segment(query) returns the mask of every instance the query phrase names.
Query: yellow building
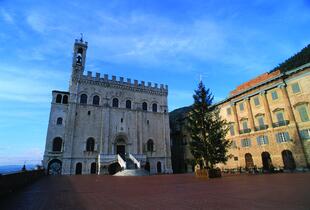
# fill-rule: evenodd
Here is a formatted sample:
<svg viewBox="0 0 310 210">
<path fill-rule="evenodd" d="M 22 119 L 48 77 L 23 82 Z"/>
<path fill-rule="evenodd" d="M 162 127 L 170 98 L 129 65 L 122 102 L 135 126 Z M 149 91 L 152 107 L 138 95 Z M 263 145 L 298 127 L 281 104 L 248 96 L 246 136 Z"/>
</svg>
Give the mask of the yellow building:
<svg viewBox="0 0 310 210">
<path fill-rule="evenodd" d="M 231 92 L 230 96 L 216 105 L 220 108 L 220 115 L 230 123 L 230 129 L 227 138 L 233 142 L 229 152 L 232 156 L 225 165 L 220 165 L 221 169 L 243 168 L 250 169 L 255 167 L 267 170 L 273 167 L 287 169 L 304 168 L 309 166 L 310 158 L 310 91 L 310 63 L 285 72 L 278 70 L 261 75 L 239 86 Z"/>
</svg>

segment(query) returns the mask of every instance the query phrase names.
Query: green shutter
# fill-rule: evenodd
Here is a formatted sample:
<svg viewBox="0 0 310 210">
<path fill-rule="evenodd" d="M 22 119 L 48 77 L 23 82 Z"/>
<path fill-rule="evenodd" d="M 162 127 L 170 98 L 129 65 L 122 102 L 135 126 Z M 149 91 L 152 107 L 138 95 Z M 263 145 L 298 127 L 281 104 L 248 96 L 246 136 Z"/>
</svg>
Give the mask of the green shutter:
<svg viewBox="0 0 310 210">
<path fill-rule="evenodd" d="M 281 143 L 281 140 L 278 132 L 275 136 L 276 136 L 276 139 L 277 143 Z"/>
<path fill-rule="evenodd" d="M 290 137 L 288 132 L 286 132 L 284 133 L 285 137 L 285 140 L 288 141 L 290 140 Z"/>
<path fill-rule="evenodd" d="M 300 106 L 302 107 L 298 107 L 298 109 L 302 123 L 303 122 L 309 121 L 309 117 L 306 109 L 306 106 Z"/>
<path fill-rule="evenodd" d="M 260 145 L 261 145 L 260 136 L 258 136 L 257 139 L 257 144 Z"/>
<path fill-rule="evenodd" d="M 269 144 L 268 136 L 264 136 L 265 140 L 265 144 Z"/>
<path fill-rule="evenodd" d="M 297 93 L 300 92 L 300 88 L 298 83 L 293 83 L 291 87 L 292 87 L 292 89 L 293 93 Z"/>
</svg>

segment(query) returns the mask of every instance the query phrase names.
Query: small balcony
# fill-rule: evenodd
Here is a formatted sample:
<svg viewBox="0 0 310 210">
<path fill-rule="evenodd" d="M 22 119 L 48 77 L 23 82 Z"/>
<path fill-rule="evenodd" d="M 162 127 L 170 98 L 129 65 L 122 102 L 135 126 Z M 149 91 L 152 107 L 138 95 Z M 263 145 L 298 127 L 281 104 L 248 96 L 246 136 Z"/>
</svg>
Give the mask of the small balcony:
<svg viewBox="0 0 310 210">
<path fill-rule="evenodd" d="M 239 133 L 241 134 L 250 133 L 251 131 L 252 130 L 248 128 L 246 129 L 240 130 Z"/>
<path fill-rule="evenodd" d="M 259 125 L 261 126 L 256 126 L 255 129 L 255 131 L 265 130 L 268 129 L 268 125 Z"/>
<path fill-rule="evenodd" d="M 285 121 L 281 121 L 274 123 L 273 122 L 273 126 L 274 128 L 288 125 L 289 123 L 289 121 L 287 120 L 283 120 Z"/>
</svg>

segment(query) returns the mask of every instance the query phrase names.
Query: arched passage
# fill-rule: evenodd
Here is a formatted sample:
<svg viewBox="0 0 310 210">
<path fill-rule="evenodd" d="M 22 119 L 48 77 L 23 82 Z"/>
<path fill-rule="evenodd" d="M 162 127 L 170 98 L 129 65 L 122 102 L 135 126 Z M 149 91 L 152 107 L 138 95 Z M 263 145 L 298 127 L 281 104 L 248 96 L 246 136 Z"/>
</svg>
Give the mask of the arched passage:
<svg viewBox="0 0 310 210">
<path fill-rule="evenodd" d="M 50 161 L 48 165 L 48 169 L 47 171 L 48 175 L 61 175 L 62 163 L 61 161 L 57 159 L 54 159 Z"/>
<path fill-rule="evenodd" d="M 81 164 L 80 162 L 76 164 L 76 167 L 75 174 L 78 175 L 82 174 L 82 162 Z"/>
<path fill-rule="evenodd" d="M 290 150 L 283 150 L 282 152 L 282 156 L 284 167 L 284 169 L 294 170 L 296 167 L 295 161 L 292 153 Z"/>
<path fill-rule="evenodd" d="M 91 168 L 90 173 L 92 174 L 96 174 L 97 172 L 97 166 L 96 162 L 92 162 L 94 163 L 91 163 Z"/>
<path fill-rule="evenodd" d="M 145 170 L 149 172 L 150 172 L 150 163 L 148 162 L 147 161 L 144 167 Z"/>
<path fill-rule="evenodd" d="M 270 171 L 272 166 L 272 162 L 269 152 L 263 152 L 261 155 L 262 158 L 263 170 L 268 171 Z"/>
<path fill-rule="evenodd" d="M 116 142 L 116 149 L 115 147 L 116 154 L 120 155 L 123 159 L 125 158 L 126 150 L 126 143 L 125 138 L 121 137 L 117 137 Z"/>
<path fill-rule="evenodd" d="M 159 160 L 157 163 L 157 173 L 162 173 L 162 168 L 161 163 Z"/>
<path fill-rule="evenodd" d="M 250 153 L 246 153 L 245 156 L 245 161 L 246 169 L 249 169 L 254 167 L 254 164 L 252 156 Z"/>
</svg>

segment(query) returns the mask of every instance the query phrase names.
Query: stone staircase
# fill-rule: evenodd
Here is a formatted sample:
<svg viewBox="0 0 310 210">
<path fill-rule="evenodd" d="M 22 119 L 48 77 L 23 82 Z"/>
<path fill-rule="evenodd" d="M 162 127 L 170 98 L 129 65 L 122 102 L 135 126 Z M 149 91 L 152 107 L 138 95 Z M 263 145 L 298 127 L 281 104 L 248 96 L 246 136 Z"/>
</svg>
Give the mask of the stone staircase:
<svg viewBox="0 0 310 210">
<path fill-rule="evenodd" d="M 148 171 L 144 170 L 141 166 L 140 162 L 136 159 L 135 158 L 133 155 L 129 154 L 124 157 L 126 164 L 126 166 L 124 170 L 118 172 L 113 176 L 148 176 L 150 175 Z"/>
</svg>

